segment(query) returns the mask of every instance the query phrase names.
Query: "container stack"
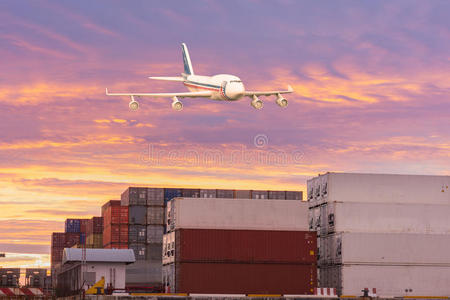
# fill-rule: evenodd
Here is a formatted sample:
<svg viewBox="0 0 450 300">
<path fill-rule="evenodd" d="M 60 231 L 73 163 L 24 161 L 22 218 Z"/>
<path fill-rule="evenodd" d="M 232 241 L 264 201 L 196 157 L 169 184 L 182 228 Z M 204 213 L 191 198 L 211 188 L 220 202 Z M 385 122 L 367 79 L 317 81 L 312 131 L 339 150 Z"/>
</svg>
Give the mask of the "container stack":
<svg viewBox="0 0 450 300">
<path fill-rule="evenodd" d="M 127 207 L 129 211 L 128 228 L 128 244 L 129 248 L 134 250 L 136 262 L 127 266 L 126 273 L 126 283 L 128 287 L 137 286 L 161 286 L 162 242 L 164 231 L 164 200 L 165 196 L 164 189 L 160 188 L 130 187 L 121 195 L 121 205 Z M 173 193 L 179 194 L 176 190 Z"/>
<path fill-rule="evenodd" d="M 19 286 L 20 272 L 20 268 L 0 268 L 0 287 L 17 287 Z"/>
<path fill-rule="evenodd" d="M 120 249 L 128 249 L 128 221 L 129 217 L 128 212 L 128 206 L 122 206 L 120 200 L 112 200 L 102 205 L 103 229 L 103 248 L 113 249 L 111 248 Z"/>
<path fill-rule="evenodd" d="M 66 219 L 65 224 L 65 232 L 68 233 L 76 233 L 80 234 L 80 237 L 79 244 L 82 245 L 86 244 L 86 237 L 87 227 L 89 219 Z"/>
<path fill-rule="evenodd" d="M 92 217 L 92 218 L 88 220 L 86 232 L 86 248 L 103 248 L 103 217 Z"/>
<path fill-rule="evenodd" d="M 25 286 L 30 287 L 41 288 L 46 288 L 47 271 L 46 269 L 40 268 L 28 268 L 26 269 L 25 278 Z"/>
<path fill-rule="evenodd" d="M 307 205 L 298 201 L 263 200 L 255 201 L 251 199 L 191 198 L 177 198 L 170 201 L 167 206 L 167 232 L 163 239 L 163 283 L 166 292 L 220 294 L 311 294 L 315 286 L 316 278 L 316 234 L 308 231 L 307 218 Z"/>
<path fill-rule="evenodd" d="M 448 219 L 450 212 L 450 176 L 432 176 L 328 173 L 308 180 L 309 229 L 318 233 L 319 286 L 337 288 L 339 295 L 360 295 L 363 288 L 375 288 L 379 296 L 445 296 L 450 294 L 450 286 L 447 281 L 450 276 L 450 223 Z"/>
</svg>

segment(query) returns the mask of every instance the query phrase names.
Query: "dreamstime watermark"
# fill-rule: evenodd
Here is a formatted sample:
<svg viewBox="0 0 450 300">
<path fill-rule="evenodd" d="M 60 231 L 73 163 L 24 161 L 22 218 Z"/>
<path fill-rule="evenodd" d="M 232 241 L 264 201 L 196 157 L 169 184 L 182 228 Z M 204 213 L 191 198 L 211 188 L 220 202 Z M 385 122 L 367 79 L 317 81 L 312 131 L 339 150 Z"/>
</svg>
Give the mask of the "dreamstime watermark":
<svg viewBox="0 0 450 300">
<path fill-rule="evenodd" d="M 294 150 L 290 151 L 278 149 L 274 147 L 269 147 L 269 139 L 267 135 L 263 134 L 256 134 L 253 139 L 253 145 L 249 147 L 245 145 L 240 145 L 231 149 L 227 147 L 212 149 L 203 149 L 200 147 L 168 148 L 164 146 L 148 144 L 146 149 L 141 153 L 140 160 L 142 163 L 153 166 L 181 165 L 217 167 L 221 167 L 241 165 L 262 165 L 279 166 L 304 163 L 304 153 L 300 150 Z"/>
</svg>

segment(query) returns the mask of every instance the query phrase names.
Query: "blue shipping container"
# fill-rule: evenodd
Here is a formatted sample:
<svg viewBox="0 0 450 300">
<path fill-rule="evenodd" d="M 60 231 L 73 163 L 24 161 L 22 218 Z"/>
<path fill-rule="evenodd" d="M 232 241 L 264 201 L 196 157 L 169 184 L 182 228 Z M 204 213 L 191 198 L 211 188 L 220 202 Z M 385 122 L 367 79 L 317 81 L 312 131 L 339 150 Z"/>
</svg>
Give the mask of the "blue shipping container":
<svg viewBox="0 0 450 300">
<path fill-rule="evenodd" d="M 164 191 L 164 202 L 166 203 L 176 197 L 181 197 L 182 195 L 182 189 L 169 188 L 165 188 Z"/>
<path fill-rule="evenodd" d="M 66 219 L 65 224 L 65 232 L 68 233 L 80 233 L 81 229 L 81 220 L 79 219 Z"/>
</svg>

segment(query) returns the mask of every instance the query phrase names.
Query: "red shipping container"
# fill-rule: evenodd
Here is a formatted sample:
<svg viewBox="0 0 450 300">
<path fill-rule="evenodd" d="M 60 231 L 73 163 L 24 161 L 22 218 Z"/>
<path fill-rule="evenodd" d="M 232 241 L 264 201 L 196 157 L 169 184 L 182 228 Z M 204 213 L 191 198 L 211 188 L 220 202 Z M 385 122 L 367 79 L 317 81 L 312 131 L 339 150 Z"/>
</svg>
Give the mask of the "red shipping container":
<svg viewBox="0 0 450 300">
<path fill-rule="evenodd" d="M 112 244 L 105 245 L 104 248 L 107 249 L 128 249 L 128 244 L 126 243 L 110 243 Z"/>
<path fill-rule="evenodd" d="M 51 260 L 52 264 L 57 263 L 61 263 L 63 254 L 64 247 L 52 247 L 51 250 Z"/>
<path fill-rule="evenodd" d="M 64 248 L 69 248 L 75 245 L 80 243 L 80 233 L 65 233 L 65 239 Z"/>
<path fill-rule="evenodd" d="M 127 206 L 121 206 L 120 213 L 120 219 L 119 223 L 122 224 L 128 224 L 129 214 L 129 207 Z"/>
<path fill-rule="evenodd" d="M 315 264 L 247 264 L 225 263 L 176 263 L 175 268 L 175 292 L 180 293 L 226 294 L 312 294 L 316 285 L 317 273 Z"/>
<path fill-rule="evenodd" d="M 316 232 L 300 231 L 279 231 L 257 230 L 228 230 L 206 229 L 180 229 L 175 232 L 175 262 L 215 262 L 260 263 L 290 263 L 299 264 L 304 263 L 309 264 L 316 263 L 316 257 L 317 241 Z"/>
<path fill-rule="evenodd" d="M 65 241 L 65 233 L 63 232 L 55 232 L 53 233 L 52 234 L 51 247 L 64 247 Z"/>
<path fill-rule="evenodd" d="M 80 233 L 87 233 L 87 228 L 89 220 L 90 219 L 80 219 Z"/>
<path fill-rule="evenodd" d="M 120 205 L 120 201 L 116 200 L 112 200 L 103 205 L 102 207 L 103 227 L 105 227 L 112 224 L 127 224 L 128 222 L 128 206 L 122 206 Z"/>
<path fill-rule="evenodd" d="M 126 224 L 114 224 L 107 226 L 104 228 L 103 235 L 103 245 L 107 245 L 113 243 L 128 243 L 128 225 Z"/>
</svg>

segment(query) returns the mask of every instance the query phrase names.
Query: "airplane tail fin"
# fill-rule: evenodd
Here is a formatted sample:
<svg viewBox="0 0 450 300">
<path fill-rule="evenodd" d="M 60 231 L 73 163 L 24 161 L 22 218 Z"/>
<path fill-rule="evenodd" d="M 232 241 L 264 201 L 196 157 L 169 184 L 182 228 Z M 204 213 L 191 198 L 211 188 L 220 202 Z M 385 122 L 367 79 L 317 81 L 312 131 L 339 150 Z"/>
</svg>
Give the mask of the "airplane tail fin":
<svg viewBox="0 0 450 300">
<path fill-rule="evenodd" d="M 182 43 L 182 48 L 184 67 L 184 73 L 187 75 L 194 75 L 194 71 L 193 70 L 192 65 L 187 47 L 185 43 Z"/>
</svg>

